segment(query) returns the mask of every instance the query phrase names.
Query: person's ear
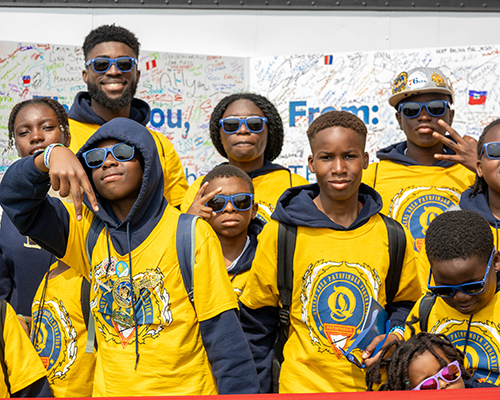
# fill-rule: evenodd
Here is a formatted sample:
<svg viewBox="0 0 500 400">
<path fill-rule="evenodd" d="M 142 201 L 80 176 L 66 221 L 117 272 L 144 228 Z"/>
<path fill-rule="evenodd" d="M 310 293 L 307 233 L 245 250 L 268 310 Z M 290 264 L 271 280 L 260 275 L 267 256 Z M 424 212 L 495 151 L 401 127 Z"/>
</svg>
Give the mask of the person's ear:
<svg viewBox="0 0 500 400">
<path fill-rule="evenodd" d="M 258 203 L 254 202 L 252 206 L 252 210 L 251 219 L 255 219 L 257 215 L 258 211 Z"/>
<path fill-rule="evenodd" d="M 451 126 L 453 122 L 454 118 L 455 111 L 452 109 L 450 109 L 449 114 L 449 123 L 447 123 Z"/>
<path fill-rule="evenodd" d="M 500 269 L 500 252 L 497 250 L 495 250 L 493 257 L 492 263 L 495 271 L 499 271 Z"/>
<path fill-rule="evenodd" d="M 481 178 L 483 177 L 482 167 L 482 163 L 480 158 L 479 160 L 476 161 L 476 171 L 477 175 Z"/>
<path fill-rule="evenodd" d="M 314 164 L 314 159 L 313 155 L 309 155 L 308 158 L 308 166 L 309 170 L 311 173 L 315 173 Z"/>
<path fill-rule="evenodd" d="M 139 80 L 141 75 L 141 71 L 137 69 L 137 73 L 136 76 L 138 82 Z"/>
<path fill-rule="evenodd" d="M 363 169 L 367 169 L 369 164 L 369 156 L 368 152 L 364 152 L 363 155 Z"/>
<path fill-rule="evenodd" d="M 395 113 L 395 116 L 398 122 L 400 130 L 404 130 L 402 126 L 402 120 L 401 111 L 400 113 L 399 111 Z"/>
<path fill-rule="evenodd" d="M 88 72 L 86 67 L 83 71 L 82 69 L 82 77 L 85 83 L 88 84 Z"/>
</svg>

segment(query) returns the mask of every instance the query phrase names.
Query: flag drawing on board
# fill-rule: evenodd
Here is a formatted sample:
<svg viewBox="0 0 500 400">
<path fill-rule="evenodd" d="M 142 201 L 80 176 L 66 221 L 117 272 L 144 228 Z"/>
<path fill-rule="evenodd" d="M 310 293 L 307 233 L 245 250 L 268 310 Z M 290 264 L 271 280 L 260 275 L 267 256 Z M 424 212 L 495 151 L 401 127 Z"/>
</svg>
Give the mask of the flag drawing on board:
<svg viewBox="0 0 500 400">
<path fill-rule="evenodd" d="M 333 55 L 326 55 L 325 58 L 325 65 L 332 65 L 333 63 Z"/>
<path fill-rule="evenodd" d="M 22 76 L 23 85 L 30 85 L 30 76 L 28 75 L 26 76 Z"/>
<path fill-rule="evenodd" d="M 469 90 L 469 100 L 468 104 L 471 105 L 480 105 L 485 104 L 487 95 L 487 91 L 479 91 Z"/>
<path fill-rule="evenodd" d="M 146 70 L 151 70 L 149 69 L 155 68 L 157 67 L 156 60 L 153 59 L 153 60 L 146 62 Z"/>
</svg>

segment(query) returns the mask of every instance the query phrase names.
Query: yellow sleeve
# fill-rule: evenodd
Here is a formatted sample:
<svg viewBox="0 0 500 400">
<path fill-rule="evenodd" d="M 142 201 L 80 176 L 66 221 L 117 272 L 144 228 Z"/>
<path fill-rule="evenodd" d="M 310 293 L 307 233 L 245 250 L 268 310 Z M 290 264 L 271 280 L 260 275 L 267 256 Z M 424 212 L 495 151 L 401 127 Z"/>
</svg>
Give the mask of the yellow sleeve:
<svg viewBox="0 0 500 400">
<path fill-rule="evenodd" d="M 412 321 L 413 317 L 415 317 L 419 318 L 419 310 L 421 302 L 423 298 L 423 295 L 415 304 L 408 316 L 406 322 L 408 323 Z M 412 336 L 412 331 L 409 326 L 405 326 L 405 335 L 404 339 L 407 340 Z M 413 329 L 414 327 L 415 332 L 414 334 L 421 332 L 420 326 L 419 322 L 412 324 Z"/>
<path fill-rule="evenodd" d="M 275 307 L 279 305 L 279 294 L 277 286 L 277 237 L 279 222 L 272 220 L 264 226 L 262 231 L 259 235 L 259 242 L 256 251 L 255 257 L 243 292 L 239 300 L 246 306 L 253 309 L 269 306 Z"/>
<path fill-rule="evenodd" d="M 306 185 L 310 183 L 308 180 L 301 176 L 297 174 L 291 174 L 292 186 L 299 186 Z"/>
<path fill-rule="evenodd" d="M 164 186 L 164 194 L 169 204 L 175 207 L 180 206 L 185 195 L 188 185 L 180 159 L 171 142 L 164 136 L 158 132 L 150 130 L 156 143 L 162 166 L 165 181 Z"/>
<path fill-rule="evenodd" d="M 194 302 L 197 316 L 199 321 L 207 320 L 216 316 L 225 311 L 238 308 L 236 297 L 234 293 L 226 270 L 220 242 L 208 223 L 201 219 L 196 222 L 196 243 L 193 285 Z"/>
<path fill-rule="evenodd" d="M 46 375 L 46 371 L 41 361 L 28 337 L 22 328 L 12 307 L 7 302 L 7 308 L 6 317 L 4 323 L 3 334 L 5 345 L 5 361 L 7 368 L 9 382 L 11 386 L 11 393 L 17 392 L 27 387 Z M 2 379 L 0 385 L 0 395 L 5 386 Z M 0 396 L 4 398 L 9 396 Z"/>
<path fill-rule="evenodd" d="M 203 180 L 204 176 L 200 176 L 202 177 L 197 178 L 189 187 L 186 192 L 183 200 L 181 205 L 181 209 L 180 209 L 182 213 L 186 213 L 189 208 L 194 200 L 197 193 L 200 188 L 202 180 Z"/>
<path fill-rule="evenodd" d="M 379 162 L 374 162 L 369 165 L 367 169 L 363 171 L 362 182 L 363 183 L 373 188 L 374 188 L 375 180 Z"/>
</svg>

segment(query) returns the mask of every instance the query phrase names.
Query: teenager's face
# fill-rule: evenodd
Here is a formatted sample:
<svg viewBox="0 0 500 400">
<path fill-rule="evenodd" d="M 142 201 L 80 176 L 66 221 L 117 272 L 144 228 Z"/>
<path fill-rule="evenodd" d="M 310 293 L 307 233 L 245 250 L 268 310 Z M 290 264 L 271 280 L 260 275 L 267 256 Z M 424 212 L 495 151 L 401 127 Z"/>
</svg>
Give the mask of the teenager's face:
<svg viewBox="0 0 500 400">
<path fill-rule="evenodd" d="M 331 127 L 318 132 L 312 142 L 312 151 L 313 155 L 309 156 L 308 162 L 310 171 L 315 174 L 322 193 L 335 201 L 345 201 L 357 195 L 361 181 L 363 169 L 366 169 L 368 165 L 368 155 L 364 150 L 365 143 L 362 137 L 357 133 L 350 129 L 342 127 Z"/>
<path fill-rule="evenodd" d="M 436 286 L 447 285 L 457 285 L 474 282 L 482 281 L 487 267 L 487 262 L 481 262 L 476 256 L 465 259 L 460 258 L 442 261 L 431 260 L 432 272 Z M 449 306 L 457 310 L 463 314 L 471 315 L 480 311 L 493 297 L 495 293 L 497 282 L 496 273 L 500 268 L 500 253 L 495 251 L 491 267 L 486 280 L 484 290 L 482 293 L 475 295 L 468 295 L 456 289 L 455 296 L 443 299 Z"/>
<path fill-rule="evenodd" d="M 410 385 L 412 389 L 419 385 L 423 381 L 439 372 L 442 368 L 437 358 L 430 352 L 427 350 L 423 353 L 412 360 L 408 368 L 408 373 L 410 381 Z M 450 383 L 439 378 L 439 385 L 440 389 L 460 389 L 465 388 L 462 376 L 456 382 Z M 448 364 L 452 361 L 446 357 L 441 349 L 435 348 L 435 350 Z"/>
<path fill-rule="evenodd" d="M 92 99 L 105 108 L 112 111 L 118 111 L 129 106 L 133 99 L 135 94 L 140 75 L 136 61 L 133 69 L 129 72 L 124 73 L 118 70 L 114 63 L 106 73 L 96 73 L 91 64 L 83 70 L 83 79 L 87 84 L 89 93 Z M 88 60 L 100 57 L 104 57 L 113 59 L 126 56 L 136 58 L 133 50 L 125 44 L 120 42 L 104 42 L 95 46 L 88 54 Z"/>
<path fill-rule="evenodd" d="M 116 201 L 129 200 L 135 202 L 140 191 L 143 175 L 143 170 L 139 161 L 137 152 L 131 160 L 123 162 L 117 161 L 109 152 L 104 162 L 100 167 L 92 169 L 92 178 L 97 191 L 103 197 L 111 201 Z M 113 139 L 100 141 L 95 148 L 106 148 L 121 142 Z"/>
<path fill-rule="evenodd" d="M 69 147 L 69 139 L 66 139 L 64 134 L 60 128 L 56 113 L 51 107 L 45 104 L 36 103 L 23 107 L 17 115 L 14 122 L 14 138 L 17 151 L 20 157 L 26 157 L 34 154 L 36 151 L 45 149 L 49 144 L 56 143 L 61 143 Z"/>
<path fill-rule="evenodd" d="M 496 159 L 489 159 L 485 151 L 483 153 L 477 162 L 476 169 L 478 176 L 483 177 L 488 185 L 489 189 L 497 193 L 500 193 L 500 160 Z M 484 143 L 500 141 L 500 126 L 495 126 L 487 133 L 484 139 Z"/>
<path fill-rule="evenodd" d="M 246 235 L 248 226 L 257 213 L 258 206 L 255 202 L 250 209 L 245 211 L 239 211 L 235 209 L 229 199 L 223 211 L 217 213 L 210 219 L 209 223 L 217 234 L 224 237 L 231 238 L 236 237 L 242 234 Z M 211 181 L 205 190 L 205 194 L 213 191 L 220 187 L 223 189 L 219 194 L 226 195 L 230 195 L 240 193 L 251 193 L 249 186 L 243 179 L 235 177 L 230 177 L 226 178 L 216 178 Z"/>
<path fill-rule="evenodd" d="M 222 144 L 227 154 L 229 161 L 236 161 L 236 163 L 248 163 L 253 162 L 264 163 L 264 153 L 267 145 L 268 133 L 268 125 L 266 121 L 263 131 L 258 133 L 251 133 L 243 122 L 240 128 L 236 133 L 230 134 L 225 133 L 221 126 L 220 131 Z M 221 119 L 232 117 L 236 117 L 245 118 L 253 116 L 265 117 L 264 113 L 252 101 L 245 99 L 240 99 L 230 104 L 226 109 Z"/>
<path fill-rule="evenodd" d="M 396 112 L 396 116 L 401 130 L 403 130 L 407 138 L 407 140 L 420 147 L 431 147 L 439 143 L 438 139 L 433 138 L 432 133 L 435 131 L 442 135 L 446 135 L 446 130 L 438 124 L 438 120 L 442 119 L 450 125 L 452 125 L 454 114 L 454 110 L 450 110 L 448 106 L 444 115 L 437 117 L 432 116 L 428 113 L 426 108 L 422 107 L 420 114 L 414 118 L 408 118 L 403 115 L 401 111 Z M 425 93 L 418 95 L 412 96 L 404 100 L 404 102 L 414 101 L 419 102 L 425 102 L 433 100 L 445 100 L 449 102 L 450 98 L 448 95 L 436 93 Z"/>
</svg>

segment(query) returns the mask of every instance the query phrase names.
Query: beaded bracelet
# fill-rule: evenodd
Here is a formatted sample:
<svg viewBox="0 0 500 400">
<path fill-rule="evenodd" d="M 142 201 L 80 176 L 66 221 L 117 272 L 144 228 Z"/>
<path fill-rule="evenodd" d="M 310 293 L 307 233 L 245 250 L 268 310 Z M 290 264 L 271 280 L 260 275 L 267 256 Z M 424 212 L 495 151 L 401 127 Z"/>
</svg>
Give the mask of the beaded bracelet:
<svg viewBox="0 0 500 400">
<path fill-rule="evenodd" d="M 46 147 L 43 153 L 44 160 L 44 164 L 47 169 L 51 169 L 49 167 L 49 159 L 51 152 L 55 146 L 61 146 L 65 147 L 63 144 L 59 143 L 53 143 Z"/>
<path fill-rule="evenodd" d="M 25 316 L 21 314 L 17 314 L 17 316 L 21 318 L 26 324 L 28 328 L 29 331 L 30 324 L 29 326 L 29 322 Z"/>
<path fill-rule="evenodd" d="M 400 326 L 395 326 L 388 332 L 391 334 L 396 334 L 401 337 L 399 338 L 402 340 L 404 337 L 404 327 Z"/>
</svg>

